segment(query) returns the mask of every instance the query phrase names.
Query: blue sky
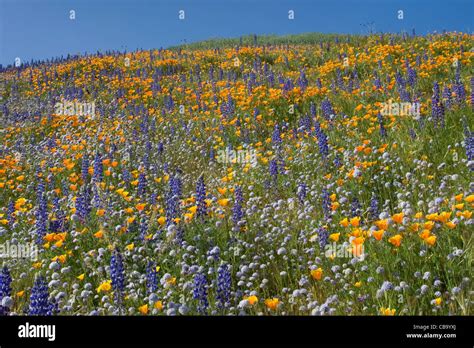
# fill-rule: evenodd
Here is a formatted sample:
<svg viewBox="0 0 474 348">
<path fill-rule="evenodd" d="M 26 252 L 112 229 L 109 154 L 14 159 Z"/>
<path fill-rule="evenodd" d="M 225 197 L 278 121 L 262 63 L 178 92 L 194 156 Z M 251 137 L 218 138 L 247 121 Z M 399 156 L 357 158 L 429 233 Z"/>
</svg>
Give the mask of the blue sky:
<svg viewBox="0 0 474 348">
<path fill-rule="evenodd" d="M 436 31 L 453 30 L 473 33 L 474 26 L 473 20 L 474 6 L 472 0 L 262 0 L 0 0 L 0 65 L 12 64 L 17 56 L 23 61 L 34 59 L 44 59 L 63 55 L 88 52 L 104 51 L 108 49 L 127 50 L 158 48 L 216 37 L 238 37 L 245 34 L 285 34 L 311 32 L 360 34 L 366 32 L 364 24 L 373 22 L 373 27 L 376 31 L 389 32 L 411 31 L 414 27 L 418 35 Z M 185 20 L 178 20 L 178 10 L 185 10 Z M 295 10 L 295 20 L 288 20 L 288 10 Z M 397 19 L 397 10 L 404 10 L 404 20 Z M 76 20 L 69 20 L 69 10 L 75 10 Z"/>
</svg>

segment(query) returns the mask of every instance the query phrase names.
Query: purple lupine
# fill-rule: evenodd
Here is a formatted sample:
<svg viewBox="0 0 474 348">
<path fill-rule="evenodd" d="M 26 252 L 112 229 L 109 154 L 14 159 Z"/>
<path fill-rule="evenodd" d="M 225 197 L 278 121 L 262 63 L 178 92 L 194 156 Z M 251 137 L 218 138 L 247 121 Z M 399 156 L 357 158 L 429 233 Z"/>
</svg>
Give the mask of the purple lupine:
<svg viewBox="0 0 474 348">
<path fill-rule="evenodd" d="M 272 159 L 269 163 L 269 169 L 270 175 L 272 178 L 275 183 L 277 181 L 277 177 L 279 172 L 278 171 L 278 165 L 276 161 Z"/>
<path fill-rule="evenodd" d="M 170 178 L 169 184 L 169 188 L 165 195 L 166 205 L 165 203 L 166 226 L 169 226 L 174 223 L 174 219 L 179 216 L 180 206 L 180 199 L 178 195 L 179 193 L 179 185 L 174 180 L 174 178 Z"/>
<path fill-rule="evenodd" d="M 307 194 L 307 185 L 304 183 L 299 183 L 297 189 L 297 195 L 300 202 L 303 203 L 306 198 Z"/>
<path fill-rule="evenodd" d="M 376 74 L 375 80 L 374 81 L 374 85 L 377 90 L 380 90 L 382 88 L 382 84 L 380 79 L 378 75 Z"/>
<path fill-rule="evenodd" d="M 205 199 L 206 201 L 206 188 L 204 180 L 204 177 L 201 175 L 198 180 L 196 187 L 196 198 L 197 206 L 196 215 L 198 218 L 202 218 L 206 216 L 207 216 L 207 205 Z"/>
<path fill-rule="evenodd" d="M 151 193 L 149 201 L 149 204 L 152 206 L 156 205 L 158 196 L 156 192 L 152 192 L 154 193 Z"/>
<path fill-rule="evenodd" d="M 471 77 L 470 83 L 471 85 L 471 106 L 474 111 L 474 77 Z"/>
<path fill-rule="evenodd" d="M 438 82 L 435 82 L 434 85 L 433 89 L 432 104 L 432 117 L 435 124 L 435 126 L 440 126 L 444 128 L 444 122 L 445 124 L 444 115 L 444 108 L 442 103 L 440 99 L 440 88 Z"/>
<path fill-rule="evenodd" d="M 60 232 L 64 231 L 67 222 L 66 215 L 61 209 L 60 206 L 59 198 L 54 196 L 53 201 L 53 211 L 55 218 L 55 219 L 50 222 L 50 230 L 53 232 Z"/>
<path fill-rule="evenodd" d="M 114 291 L 114 298 L 117 304 L 120 306 L 122 302 L 123 298 L 123 294 L 125 287 L 125 276 L 122 256 L 118 249 L 115 249 L 112 255 L 110 263 L 110 274 L 112 283 L 112 287 Z"/>
<path fill-rule="evenodd" d="M 182 182 L 179 176 L 178 175 L 174 175 L 176 176 L 171 177 L 169 183 L 170 188 L 173 194 L 176 195 L 180 200 L 182 197 Z"/>
<path fill-rule="evenodd" d="M 139 231 L 139 237 L 141 241 L 145 241 L 145 238 L 147 234 L 148 230 L 148 222 L 146 217 L 143 217 L 141 221 L 140 220 Z"/>
<path fill-rule="evenodd" d="M 15 205 L 13 201 L 14 200 L 10 200 L 8 205 L 7 212 L 7 217 L 8 225 L 11 226 L 12 226 L 15 221 Z"/>
<path fill-rule="evenodd" d="M 307 79 L 304 71 L 302 69 L 300 72 L 300 77 L 298 79 L 298 84 L 301 88 L 302 92 L 303 91 L 307 88 L 308 84 L 308 80 Z"/>
<path fill-rule="evenodd" d="M 317 88 L 320 89 L 322 88 L 322 83 L 320 78 L 317 78 L 316 83 Z"/>
<path fill-rule="evenodd" d="M 457 104 L 461 104 L 464 103 L 466 97 L 466 93 L 464 85 L 460 77 L 460 65 L 458 64 L 455 75 L 455 80 L 452 87 L 453 91 L 455 94 L 455 100 Z"/>
<path fill-rule="evenodd" d="M 323 252 L 325 248 L 328 243 L 329 238 L 329 234 L 326 228 L 322 227 L 320 228 L 318 228 L 317 232 L 318 236 L 318 240 L 321 253 Z"/>
<path fill-rule="evenodd" d="M 414 86 L 416 82 L 417 76 L 416 70 L 410 67 L 408 67 L 407 72 L 407 83 L 411 86 L 413 87 Z"/>
<path fill-rule="evenodd" d="M 35 213 L 36 221 L 36 244 L 42 244 L 43 238 L 47 233 L 48 215 L 47 204 L 47 200 L 45 192 L 45 187 L 43 182 L 39 182 L 37 189 L 37 203 L 38 207 Z"/>
<path fill-rule="evenodd" d="M 357 217 L 361 215 L 361 206 L 359 201 L 357 197 L 354 197 L 351 202 L 351 216 L 353 217 Z"/>
<path fill-rule="evenodd" d="M 87 155 L 86 153 L 83 157 L 82 162 L 81 172 L 81 176 L 84 182 L 86 182 L 88 181 L 89 173 L 89 160 Z"/>
<path fill-rule="evenodd" d="M 194 280 L 193 298 L 198 301 L 197 309 L 200 314 L 205 314 L 207 309 L 209 305 L 208 300 L 207 289 L 208 285 L 207 284 L 207 279 L 204 273 L 199 273 L 195 275 Z"/>
<path fill-rule="evenodd" d="M 127 184 L 129 184 L 131 180 L 131 175 L 129 171 L 125 168 L 122 171 L 122 175 L 123 181 Z"/>
<path fill-rule="evenodd" d="M 319 152 L 321 155 L 323 159 L 327 159 L 327 158 L 329 154 L 328 139 L 325 133 L 320 129 L 317 135 L 318 141 Z"/>
<path fill-rule="evenodd" d="M 86 221 L 88 218 L 91 211 L 91 197 L 90 199 L 91 191 L 89 185 L 85 185 L 77 197 L 75 203 L 76 213 L 78 216 L 82 221 Z"/>
<path fill-rule="evenodd" d="M 468 164 L 470 167 L 471 171 L 474 171 L 474 132 L 466 132 L 465 144 L 466 156 L 468 160 Z"/>
<path fill-rule="evenodd" d="M 100 154 L 101 153 L 96 153 L 96 155 L 94 159 L 93 176 L 93 178 L 92 176 L 93 181 L 97 183 L 102 181 L 103 177 L 103 169 L 102 158 Z"/>
<path fill-rule="evenodd" d="M 374 196 L 371 198 L 369 212 L 369 216 L 371 220 L 377 220 L 379 216 L 379 203 L 376 197 Z"/>
<path fill-rule="evenodd" d="M 243 196 L 242 191 L 240 186 L 236 186 L 234 192 L 234 204 L 232 208 L 232 219 L 234 223 L 234 224 L 238 224 L 243 219 L 244 215 L 243 206 L 242 208 L 243 202 Z"/>
<path fill-rule="evenodd" d="M 278 124 L 276 124 L 274 128 L 274 130 L 272 136 L 272 142 L 274 147 L 278 148 L 280 147 L 282 142 L 281 137 L 280 129 Z"/>
<path fill-rule="evenodd" d="M 0 316 L 4 315 L 8 315 L 10 311 L 9 307 L 5 306 L 2 306 L 2 302 L 4 298 L 11 297 L 11 290 L 12 292 L 11 285 L 12 279 L 9 270 L 5 265 L 0 272 Z"/>
<path fill-rule="evenodd" d="M 335 116 L 335 112 L 330 101 L 327 98 L 322 101 L 321 106 L 322 115 L 325 119 L 329 120 L 334 114 Z"/>
<path fill-rule="evenodd" d="M 217 288 L 217 298 L 219 302 L 219 306 L 222 308 L 227 306 L 230 300 L 231 286 L 231 275 L 228 264 L 223 264 L 218 267 Z"/>
<path fill-rule="evenodd" d="M 377 117 L 379 125 L 380 133 L 381 137 L 384 138 L 387 136 L 387 132 L 385 128 L 382 115 L 379 113 L 378 112 Z"/>
<path fill-rule="evenodd" d="M 309 107 L 310 114 L 312 118 L 316 117 L 317 112 L 315 103 L 312 100 L 310 103 L 310 109 Z"/>
<path fill-rule="evenodd" d="M 309 133 L 311 130 L 312 124 L 311 117 L 308 115 L 306 115 L 300 119 L 299 123 L 300 129 L 301 129 Z M 297 132 L 297 131 L 296 129 L 295 136 L 296 138 Z"/>
<path fill-rule="evenodd" d="M 158 154 L 161 155 L 164 151 L 164 145 L 162 141 L 161 140 L 158 144 Z"/>
<path fill-rule="evenodd" d="M 329 218 L 331 211 L 331 204 L 329 192 L 324 188 L 322 191 L 321 197 L 322 199 L 322 207 L 324 215 L 326 219 Z"/>
<path fill-rule="evenodd" d="M 410 95 L 406 89 L 406 87 L 407 81 L 403 78 L 402 74 L 398 71 L 397 71 L 396 75 L 397 89 L 399 93 L 400 97 L 400 99 L 404 102 L 409 102 L 412 100 L 411 99 Z"/>
<path fill-rule="evenodd" d="M 99 193 L 99 188 L 95 185 L 93 185 L 92 188 L 93 197 L 91 202 L 96 209 L 100 209 L 101 205 L 101 197 Z"/>
<path fill-rule="evenodd" d="M 29 308 L 28 315 L 39 315 L 41 316 L 52 315 L 56 312 L 57 308 L 53 302 L 49 300 L 49 291 L 48 286 L 44 277 L 42 276 L 38 276 L 35 281 L 34 285 L 31 291 Z"/>
<path fill-rule="evenodd" d="M 445 86 L 443 90 L 442 97 L 444 102 L 447 109 L 450 109 L 452 103 L 451 92 L 450 88 L 447 86 Z"/>
<path fill-rule="evenodd" d="M 146 283 L 147 293 L 150 294 L 156 292 L 158 288 L 158 282 L 157 277 L 156 264 L 155 263 L 150 261 L 147 265 L 146 272 Z"/>
<path fill-rule="evenodd" d="M 144 172 L 140 173 L 139 175 L 137 188 L 137 192 L 138 196 L 142 196 L 145 195 L 146 191 L 147 183 L 146 176 Z"/>
</svg>

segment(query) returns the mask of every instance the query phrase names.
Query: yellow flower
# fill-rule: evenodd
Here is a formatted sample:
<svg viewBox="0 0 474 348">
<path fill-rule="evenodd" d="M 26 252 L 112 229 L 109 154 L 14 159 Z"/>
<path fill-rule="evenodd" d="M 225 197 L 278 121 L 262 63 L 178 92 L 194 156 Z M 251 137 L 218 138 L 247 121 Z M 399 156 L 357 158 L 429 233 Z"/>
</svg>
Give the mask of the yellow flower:
<svg viewBox="0 0 474 348">
<path fill-rule="evenodd" d="M 162 216 L 161 217 L 157 219 L 157 220 L 160 225 L 164 225 L 166 221 L 166 218 Z"/>
<path fill-rule="evenodd" d="M 464 211 L 463 211 L 461 215 L 466 219 L 470 219 L 473 213 L 467 210 L 466 210 Z"/>
<path fill-rule="evenodd" d="M 37 262 L 32 265 L 33 267 L 33 268 L 37 269 L 41 268 L 42 264 L 41 260 L 40 262 Z"/>
<path fill-rule="evenodd" d="M 451 212 L 442 212 L 438 217 L 438 221 L 445 223 L 448 221 L 451 215 Z"/>
<path fill-rule="evenodd" d="M 430 230 L 426 229 L 425 230 L 424 229 L 420 235 L 420 239 L 421 238 L 424 240 L 430 236 L 431 234 Z"/>
<path fill-rule="evenodd" d="M 132 244 L 128 244 L 126 247 L 126 249 L 130 251 L 134 249 L 134 243 L 130 243 Z"/>
<path fill-rule="evenodd" d="M 440 306 L 442 302 L 442 299 L 443 298 L 439 297 L 434 300 L 434 301 L 437 306 Z"/>
<path fill-rule="evenodd" d="M 102 230 L 100 230 L 94 234 L 94 237 L 98 238 L 102 238 L 104 234 Z"/>
<path fill-rule="evenodd" d="M 136 209 L 139 211 L 143 211 L 146 205 L 146 203 L 140 203 L 136 205 Z"/>
<path fill-rule="evenodd" d="M 433 246 L 436 242 L 437 237 L 434 235 L 432 235 L 424 239 L 424 240 L 428 245 Z"/>
<path fill-rule="evenodd" d="M 158 309 L 160 312 L 163 308 L 163 306 L 162 301 L 158 301 L 154 303 L 154 308 Z"/>
<path fill-rule="evenodd" d="M 382 220 L 379 220 L 375 222 L 375 224 L 379 229 L 383 230 L 387 230 L 388 226 L 388 220 L 386 219 Z"/>
<path fill-rule="evenodd" d="M 187 220 L 187 222 L 191 221 L 194 216 L 194 213 L 185 213 L 184 216 L 186 222 Z"/>
<path fill-rule="evenodd" d="M 456 224 L 452 221 L 448 221 L 447 223 L 446 221 L 446 226 L 450 229 L 454 229 L 456 226 Z"/>
<path fill-rule="evenodd" d="M 258 301 L 258 300 L 257 296 L 253 295 L 251 296 L 250 296 L 246 298 L 250 305 L 253 305 L 257 303 Z"/>
<path fill-rule="evenodd" d="M 353 285 L 358 288 L 362 285 L 362 282 L 360 281 L 357 282 Z"/>
<path fill-rule="evenodd" d="M 140 314 L 141 313 L 145 315 L 148 313 L 148 304 L 146 304 L 139 307 Z"/>
<path fill-rule="evenodd" d="M 349 224 L 349 222 L 347 218 L 344 218 L 344 219 L 340 221 L 340 225 L 344 226 L 342 227 L 347 227 Z"/>
<path fill-rule="evenodd" d="M 19 297 L 23 297 L 25 291 L 20 291 L 16 293 L 16 296 Z"/>
<path fill-rule="evenodd" d="M 311 269 L 310 275 L 311 273 L 312 278 L 316 280 L 321 280 L 323 272 L 324 271 L 320 268 L 312 270 Z"/>
<path fill-rule="evenodd" d="M 401 213 L 395 214 L 392 216 L 392 220 L 399 224 L 402 224 L 403 222 L 404 214 L 403 212 Z"/>
<path fill-rule="evenodd" d="M 464 200 L 469 203 L 470 203 L 474 202 L 474 194 L 467 196 Z"/>
<path fill-rule="evenodd" d="M 112 286 L 111 285 L 111 280 L 108 280 L 100 284 L 98 288 L 97 287 L 97 292 L 99 293 L 103 292 L 107 292 L 111 290 Z"/>
<path fill-rule="evenodd" d="M 358 227 L 360 222 L 360 217 L 354 217 L 350 219 L 350 224 L 354 227 Z"/>
<path fill-rule="evenodd" d="M 382 228 L 381 230 L 375 231 L 372 232 L 372 234 L 377 241 L 380 241 L 382 238 L 385 232 Z"/>
<path fill-rule="evenodd" d="M 77 275 L 77 279 L 82 280 L 80 281 L 84 280 L 85 274 L 84 273 L 82 274 L 78 276 Z"/>
<path fill-rule="evenodd" d="M 426 229 L 431 231 L 435 224 L 434 221 L 428 221 L 424 223 L 424 229 Z"/>
<path fill-rule="evenodd" d="M 266 299 L 265 302 L 264 302 L 267 307 L 268 308 L 272 310 L 276 310 L 279 304 L 279 299 L 277 298 L 273 298 L 271 299 Z"/>
<path fill-rule="evenodd" d="M 340 233 L 332 233 L 334 234 L 330 234 L 329 237 L 332 240 L 336 242 L 338 242 L 340 235 Z"/>
<path fill-rule="evenodd" d="M 228 199 L 221 199 L 216 202 L 222 207 L 224 207 L 228 206 L 230 200 Z"/>
<path fill-rule="evenodd" d="M 393 245 L 396 247 L 399 247 L 403 238 L 400 234 L 398 234 L 390 238 L 389 239 L 388 241 Z"/>
<path fill-rule="evenodd" d="M 380 313 L 385 316 L 394 316 L 396 311 L 395 309 L 386 308 L 382 307 L 381 309 L 380 307 Z"/>
</svg>

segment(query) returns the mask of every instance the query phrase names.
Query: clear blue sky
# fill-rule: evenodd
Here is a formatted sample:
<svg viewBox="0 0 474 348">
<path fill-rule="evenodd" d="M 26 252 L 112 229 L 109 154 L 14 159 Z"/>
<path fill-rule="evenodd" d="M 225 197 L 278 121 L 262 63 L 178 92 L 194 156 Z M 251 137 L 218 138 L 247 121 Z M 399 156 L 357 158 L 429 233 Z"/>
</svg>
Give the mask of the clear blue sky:
<svg viewBox="0 0 474 348">
<path fill-rule="evenodd" d="M 244 34 L 284 34 L 310 32 L 339 33 L 365 33 L 364 24 L 373 22 L 373 27 L 376 31 L 395 32 L 416 30 L 417 34 L 426 34 L 433 31 L 452 30 L 472 33 L 474 28 L 473 20 L 474 0 L 260 0 L 0 0 L 0 65 L 12 64 L 16 56 L 26 61 L 77 53 L 103 51 L 108 49 L 127 50 L 158 48 L 216 37 L 237 37 Z M 178 12 L 185 9 L 185 21 L 178 20 Z M 76 20 L 69 20 L 69 10 L 76 10 Z M 288 20 L 288 13 L 290 9 L 295 11 L 295 20 Z M 404 20 L 397 19 L 397 10 L 404 10 Z"/>
</svg>

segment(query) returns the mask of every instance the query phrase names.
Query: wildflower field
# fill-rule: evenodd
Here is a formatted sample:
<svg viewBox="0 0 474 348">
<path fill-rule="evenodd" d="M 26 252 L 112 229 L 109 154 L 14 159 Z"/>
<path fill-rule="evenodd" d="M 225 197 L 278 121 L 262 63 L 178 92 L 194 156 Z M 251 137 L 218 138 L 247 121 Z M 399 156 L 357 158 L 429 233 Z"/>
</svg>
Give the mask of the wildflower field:
<svg viewBox="0 0 474 348">
<path fill-rule="evenodd" d="M 472 315 L 472 295 L 474 183 L 474 119 L 473 36 L 459 32 L 423 36 L 399 35 L 340 36 L 312 34 L 287 37 L 247 37 L 243 39 L 205 42 L 163 50 L 100 53 L 65 57 L 4 68 L 0 70 L 0 265 L 0 314 L 8 315 L 331 315 Z"/>
</svg>

